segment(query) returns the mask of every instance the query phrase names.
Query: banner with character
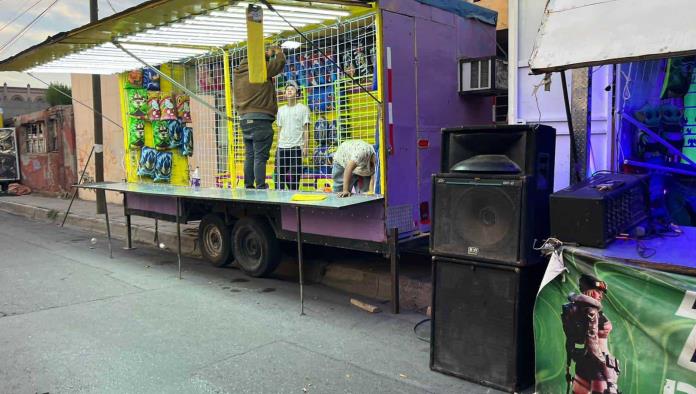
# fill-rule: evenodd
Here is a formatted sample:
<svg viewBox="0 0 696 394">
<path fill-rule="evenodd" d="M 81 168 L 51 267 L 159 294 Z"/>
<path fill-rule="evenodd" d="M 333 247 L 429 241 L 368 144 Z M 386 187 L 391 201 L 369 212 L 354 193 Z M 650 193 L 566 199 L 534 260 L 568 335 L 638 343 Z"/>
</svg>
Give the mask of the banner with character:
<svg viewBox="0 0 696 394">
<path fill-rule="evenodd" d="M 667 394 L 696 393 L 696 277 L 675 274 L 599 259 L 567 247 L 562 253 L 553 255 L 544 282 L 536 300 L 534 318 L 536 365 L 536 390 L 540 393 L 571 393 L 582 394 L 605 393 L 662 393 Z"/>
</svg>

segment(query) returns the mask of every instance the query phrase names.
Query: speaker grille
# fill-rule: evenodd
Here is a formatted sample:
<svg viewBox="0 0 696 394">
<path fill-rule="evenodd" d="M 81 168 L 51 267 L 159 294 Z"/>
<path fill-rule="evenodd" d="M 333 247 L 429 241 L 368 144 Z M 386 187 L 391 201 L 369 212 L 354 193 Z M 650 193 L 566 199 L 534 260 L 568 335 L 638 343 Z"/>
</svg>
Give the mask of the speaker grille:
<svg viewBox="0 0 696 394">
<path fill-rule="evenodd" d="M 463 260 L 455 261 L 436 258 L 434 262 L 434 295 L 431 352 L 431 368 L 501 389 L 512 391 L 523 388 L 532 383 L 533 367 L 533 346 L 531 315 L 535 290 L 542 270 L 535 267 L 515 268 Z"/>
<path fill-rule="evenodd" d="M 458 257 L 479 258 L 515 264 L 519 260 L 520 211 L 523 189 L 521 180 L 514 181 L 463 179 L 437 179 L 435 187 L 435 195 L 433 241 L 433 253 Z"/>
</svg>

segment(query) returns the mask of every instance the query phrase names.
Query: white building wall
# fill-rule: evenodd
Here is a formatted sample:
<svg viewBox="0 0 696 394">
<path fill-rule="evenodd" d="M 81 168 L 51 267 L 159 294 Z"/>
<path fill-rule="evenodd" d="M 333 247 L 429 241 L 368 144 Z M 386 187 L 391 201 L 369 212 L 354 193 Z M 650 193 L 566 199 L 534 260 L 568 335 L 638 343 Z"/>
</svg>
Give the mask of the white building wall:
<svg viewBox="0 0 696 394">
<path fill-rule="evenodd" d="M 547 0 L 509 0 L 519 2 L 519 17 L 516 29 L 514 22 L 510 22 L 510 35 L 517 33 L 518 48 L 517 53 L 517 98 L 510 96 L 509 100 L 516 100 L 517 108 L 516 123 L 543 123 L 556 128 L 557 134 L 555 172 L 555 189 L 559 190 L 569 185 L 570 173 L 570 141 L 566 118 L 560 74 L 556 73 L 552 75 L 551 91 L 546 92 L 543 86 L 539 87 L 535 98 L 534 87 L 542 81 L 544 75 L 530 75 L 529 61 Z M 611 91 L 605 91 L 606 87 L 611 85 L 612 74 L 610 65 L 593 69 L 592 136 L 592 154 L 590 160 L 591 171 L 609 169 L 611 122 Z M 570 94 L 572 80 L 571 71 L 566 71 Z"/>
</svg>

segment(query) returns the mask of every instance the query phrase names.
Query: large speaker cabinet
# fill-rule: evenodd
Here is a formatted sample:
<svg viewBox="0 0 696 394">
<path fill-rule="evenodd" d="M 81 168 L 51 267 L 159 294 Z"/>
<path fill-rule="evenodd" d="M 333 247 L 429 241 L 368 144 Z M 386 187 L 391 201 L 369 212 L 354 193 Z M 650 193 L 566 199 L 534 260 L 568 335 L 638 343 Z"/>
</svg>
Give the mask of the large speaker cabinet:
<svg viewBox="0 0 696 394">
<path fill-rule="evenodd" d="M 533 306 L 537 290 L 544 272 L 544 265 L 517 267 L 490 264 L 472 261 L 433 257 L 433 298 L 430 365 L 431 369 L 510 392 L 519 391 L 533 384 L 534 369 Z"/>
<path fill-rule="evenodd" d="M 527 126 L 503 126 L 495 127 L 447 129 L 443 131 L 443 151 L 442 172 L 433 178 L 433 222 L 431 236 L 431 255 L 478 260 L 502 264 L 521 266 L 538 263 L 542 258 L 534 248 L 535 239 L 538 243 L 549 236 L 549 196 L 553 189 L 553 177 L 555 146 L 555 129 L 546 126 L 531 125 Z"/>
<path fill-rule="evenodd" d="M 535 186 L 533 177 L 504 175 L 479 177 L 471 175 L 443 175 L 434 177 L 433 215 L 433 229 L 431 235 L 431 254 L 440 256 L 480 260 L 495 263 L 521 266 L 538 263 L 541 259 L 540 253 L 533 249 L 535 239 L 539 242 L 548 236 L 549 226 L 548 191 L 539 191 Z"/>
</svg>

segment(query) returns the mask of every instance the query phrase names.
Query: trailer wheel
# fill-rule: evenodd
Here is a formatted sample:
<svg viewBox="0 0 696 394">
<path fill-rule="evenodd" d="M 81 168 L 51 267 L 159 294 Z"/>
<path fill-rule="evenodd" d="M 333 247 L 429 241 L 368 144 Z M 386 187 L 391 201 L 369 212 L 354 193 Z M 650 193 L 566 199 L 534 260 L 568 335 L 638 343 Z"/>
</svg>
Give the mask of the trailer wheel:
<svg viewBox="0 0 696 394">
<path fill-rule="evenodd" d="M 243 271 L 247 274 L 253 277 L 260 277 L 265 276 L 273 272 L 277 267 L 280 261 L 280 253 L 278 241 L 275 233 L 265 218 L 261 217 L 245 217 L 237 221 L 233 229 L 233 243 L 237 261 Z"/>
<path fill-rule="evenodd" d="M 203 257 L 213 265 L 218 267 L 222 267 L 228 265 L 234 260 L 234 256 L 232 247 L 230 227 L 226 225 L 222 217 L 214 214 L 208 214 L 201 220 L 199 228 L 199 246 Z"/>
</svg>

